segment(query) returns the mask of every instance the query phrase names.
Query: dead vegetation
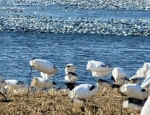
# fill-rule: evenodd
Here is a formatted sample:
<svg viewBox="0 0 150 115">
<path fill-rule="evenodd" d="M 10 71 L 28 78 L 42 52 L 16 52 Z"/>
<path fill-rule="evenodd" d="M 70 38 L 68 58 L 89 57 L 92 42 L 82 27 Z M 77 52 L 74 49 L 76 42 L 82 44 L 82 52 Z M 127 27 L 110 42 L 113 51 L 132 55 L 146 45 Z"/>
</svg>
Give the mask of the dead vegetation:
<svg viewBox="0 0 150 115">
<path fill-rule="evenodd" d="M 89 99 L 86 105 L 74 103 L 72 103 L 66 92 L 58 91 L 54 90 L 50 90 L 48 91 L 38 91 L 30 93 L 28 97 L 27 98 L 27 93 L 23 94 L 14 94 L 10 93 L 5 95 L 10 99 L 10 102 L 5 102 L 1 101 L 0 104 L 0 111 L 1 115 L 138 115 L 140 114 L 136 111 L 132 111 L 128 109 L 121 108 L 122 104 L 122 100 L 123 100 L 119 93 L 115 91 L 109 92 L 105 92 L 105 94 L 100 93 L 103 92 L 100 90 L 98 94 L 94 96 Z M 1 100 L 3 99 L 1 96 Z"/>
</svg>

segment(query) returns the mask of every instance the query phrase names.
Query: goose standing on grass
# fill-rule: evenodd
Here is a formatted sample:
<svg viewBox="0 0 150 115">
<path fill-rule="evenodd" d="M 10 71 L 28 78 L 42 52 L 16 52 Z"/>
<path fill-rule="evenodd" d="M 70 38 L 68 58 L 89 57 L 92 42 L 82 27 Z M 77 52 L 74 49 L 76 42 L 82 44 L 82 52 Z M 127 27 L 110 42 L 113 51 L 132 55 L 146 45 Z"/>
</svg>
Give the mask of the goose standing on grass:
<svg viewBox="0 0 150 115">
<path fill-rule="evenodd" d="M 17 80 L 11 80 L 13 79 L 7 80 L 3 80 L 2 76 L 0 76 L 0 84 L 1 90 L 5 93 L 7 93 L 9 91 L 17 90 L 25 87 L 25 83 L 23 81 Z"/>
<path fill-rule="evenodd" d="M 144 104 L 147 99 L 147 98 L 143 100 L 134 98 L 129 97 L 131 98 L 124 99 L 126 100 L 123 102 L 123 108 L 130 109 L 131 110 L 135 110 L 139 112 L 142 110 Z"/>
<path fill-rule="evenodd" d="M 87 99 L 98 93 L 99 89 L 100 89 L 99 85 L 84 84 L 81 84 L 75 87 L 71 90 L 71 89 L 68 90 L 68 94 L 71 99 L 73 100 L 71 101 L 78 102 L 83 102 Z"/>
<path fill-rule="evenodd" d="M 30 79 L 31 79 L 32 68 L 33 68 L 39 71 L 40 73 L 41 71 L 41 74 L 42 78 L 38 77 L 33 78 L 31 84 L 29 81 L 30 88 L 27 88 L 29 89 L 31 88 L 32 90 L 32 87 L 43 88 L 51 88 L 54 84 L 55 86 L 55 82 L 49 80 L 49 78 L 53 77 L 57 72 L 58 74 L 58 70 L 54 64 L 49 61 L 40 59 L 37 59 L 33 58 L 33 59 L 29 61 L 30 67 L 31 65 L 31 71 L 29 80 Z M 29 90 L 28 89 L 28 94 L 29 94 Z"/>
<path fill-rule="evenodd" d="M 141 100 L 148 98 L 148 94 L 149 95 L 147 91 L 141 88 L 141 86 L 137 84 L 123 84 L 125 85 L 121 86 L 120 91 L 122 94 L 128 96 L 126 97 L 130 97 L 138 99 L 143 99 Z"/>
<path fill-rule="evenodd" d="M 30 85 L 31 90 L 33 87 L 34 87 L 38 89 L 47 88 L 47 89 L 51 88 L 57 84 L 54 82 L 54 81 L 40 77 L 34 77 L 32 80 L 31 84 Z"/>
<path fill-rule="evenodd" d="M 17 80 L 4 80 L 2 81 L 3 85 L 2 89 L 4 93 L 11 92 L 16 93 L 20 90 L 26 87 L 26 85 L 23 81 Z"/>
</svg>

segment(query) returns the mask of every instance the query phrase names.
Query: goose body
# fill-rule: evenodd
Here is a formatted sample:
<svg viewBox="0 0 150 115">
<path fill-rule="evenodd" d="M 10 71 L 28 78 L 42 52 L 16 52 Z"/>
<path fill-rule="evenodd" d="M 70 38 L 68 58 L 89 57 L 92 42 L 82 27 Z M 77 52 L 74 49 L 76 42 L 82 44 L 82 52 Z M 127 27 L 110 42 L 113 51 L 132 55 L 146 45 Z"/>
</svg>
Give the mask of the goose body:
<svg viewBox="0 0 150 115">
<path fill-rule="evenodd" d="M 121 78 L 121 79 L 115 81 L 114 84 L 122 86 L 122 85 L 130 83 L 130 80 L 125 78 Z"/>
<path fill-rule="evenodd" d="M 144 99 L 148 98 L 148 93 L 144 90 L 142 90 L 141 86 L 137 84 L 123 84 L 125 85 L 121 86 L 120 91 L 122 94 L 127 96 L 130 97 L 138 99 Z"/>
<path fill-rule="evenodd" d="M 32 80 L 30 87 L 43 88 L 52 88 L 55 84 L 56 86 L 56 83 L 48 79 L 47 81 L 46 79 L 39 77 L 34 77 Z"/>
<path fill-rule="evenodd" d="M 91 71 L 98 72 L 103 72 L 107 71 L 108 73 L 108 70 L 111 74 L 113 68 L 108 64 L 106 64 L 103 62 L 92 60 L 90 61 L 88 61 L 87 66 L 87 68 L 86 69 Z"/>
<path fill-rule="evenodd" d="M 145 100 L 138 99 L 134 98 L 127 98 L 123 103 L 123 108 L 127 108 L 131 110 L 141 111 L 143 106 L 145 102 Z"/>
<path fill-rule="evenodd" d="M 31 59 L 33 60 L 29 61 L 30 66 L 31 66 L 37 70 L 46 74 L 56 74 L 58 71 L 54 64 L 46 60 L 38 59 Z"/>
<path fill-rule="evenodd" d="M 101 79 L 99 79 L 97 83 L 98 86 L 103 87 L 111 87 L 111 83 L 109 81 Z"/>
<path fill-rule="evenodd" d="M 108 75 L 112 72 L 113 68 L 108 64 L 106 64 L 103 62 L 91 60 L 92 61 L 88 61 L 86 69 L 92 72 L 92 76 L 95 77 L 103 77 Z"/>
<path fill-rule="evenodd" d="M 135 75 L 129 78 L 130 82 L 130 83 L 135 84 L 140 84 L 142 82 L 140 81 L 144 79 L 144 78 L 137 76 L 139 75 Z"/>
<path fill-rule="evenodd" d="M 12 88 L 16 89 L 25 87 L 25 83 L 23 81 L 17 80 L 4 80 L 6 86 L 12 87 Z"/>
<path fill-rule="evenodd" d="M 143 82 L 142 81 L 141 87 L 144 88 L 148 87 L 150 84 L 150 75 L 148 76 L 147 76 Z"/>
<path fill-rule="evenodd" d="M 47 73 L 40 72 L 42 78 L 46 79 L 46 80 L 54 76 L 55 74 L 56 73 L 51 74 L 47 74 Z"/>
<path fill-rule="evenodd" d="M 150 113 L 150 108 L 149 110 L 150 104 L 150 96 L 149 96 L 142 109 L 140 115 L 149 115 Z"/>
<path fill-rule="evenodd" d="M 69 72 L 65 77 L 65 80 L 70 83 L 75 83 L 78 79 L 78 75 L 77 74 L 73 72 Z"/>
<path fill-rule="evenodd" d="M 89 98 L 94 95 L 99 91 L 99 87 L 89 84 L 82 84 L 75 87 L 75 88 L 70 91 L 69 92 L 69 97 L 73 99 L 75 98 L 76 99 L 84 99 Z"/>
<path fill-rule="evenodd" d="M 73 74 L 76 70 L 76 67 L 71 63 L 69 64 L 67 64 L 65 68 L 65 72 L 66 76 L 69 72 L 73 72 Z"/>
<path fill-rule="evenodd" d="M 115 81 L 119 80 L 126 77 L 126 73 L 125 72 L 122 68 L 116 67 L 112 70 L 112 76 L 113 76 Z"/>
</svg>

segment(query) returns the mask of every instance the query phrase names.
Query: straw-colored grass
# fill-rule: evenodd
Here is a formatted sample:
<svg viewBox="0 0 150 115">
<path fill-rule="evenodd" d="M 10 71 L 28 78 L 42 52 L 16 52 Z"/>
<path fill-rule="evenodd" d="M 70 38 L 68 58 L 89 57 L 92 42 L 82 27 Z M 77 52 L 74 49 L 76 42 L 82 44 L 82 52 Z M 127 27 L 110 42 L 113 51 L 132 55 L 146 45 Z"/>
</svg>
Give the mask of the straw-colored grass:
<svg viewBox="0 0 150 115">
<path fill-rule="evenodd" d="M 105 92 L 104 94 L 100 93 L 103 92 L 100 90 L 98 94 L 88 99 L 87 105 L 72 103 L 66 92 L 59 91 L 53 90 L 49 90 L 51 91 L 38 91 L 30 93 L 28 97 L 27 98 L 27 93 L 23 94 L 14 94 L 10 93 L 6 95 L 8 99 L 13 100 L 10 102 L 0 102 L 0 114 L 3 115 L 121 115 L 122 97 L 117 91 Z M 136 111 L 130 111 L 132 110 L 122 108 L 122 115 L 138 115 L 140 114 Z M 2 101 L 2 96 L 1 99 Z"/>
</svg>

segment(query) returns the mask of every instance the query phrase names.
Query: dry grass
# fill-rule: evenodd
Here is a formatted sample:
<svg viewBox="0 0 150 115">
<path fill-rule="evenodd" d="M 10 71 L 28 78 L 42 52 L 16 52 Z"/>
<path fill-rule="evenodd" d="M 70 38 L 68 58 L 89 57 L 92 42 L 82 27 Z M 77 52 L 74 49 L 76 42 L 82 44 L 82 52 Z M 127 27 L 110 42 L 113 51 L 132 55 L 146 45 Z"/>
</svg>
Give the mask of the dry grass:
<svg viewBox="0 0 150 115">
<path fill-rule="evenodd" d="M 28 98 L 27 95 L 28 94 L 9 94 L 5 95 L 13 102 L 0 102 L 0 114 L 3 115 L 121 115 L 121 113 L 122 97 L 115 91 L 111 92 L 107 92 L 104 94 L 100 93 L 103 92 L 100 90 L 98 94 L 94 96 L 89 99 L 87 105 L 78 104 L 74 103 L 72 104 L 71 100 L 68 96 L 66 92 L 64 92 L 53 90 L 51 90 L 47 92 L 43 91 L 39 91 L 32 93 L 31 92 Z M 140 114 L 135 111 L 131 111 L 127 109 L 122 109 L 122 115 L 138 115 Z"/>
</svg>

